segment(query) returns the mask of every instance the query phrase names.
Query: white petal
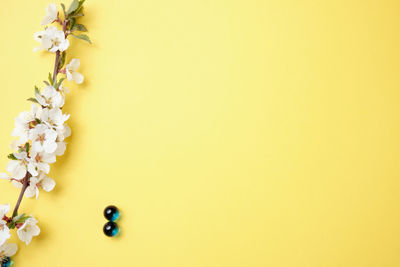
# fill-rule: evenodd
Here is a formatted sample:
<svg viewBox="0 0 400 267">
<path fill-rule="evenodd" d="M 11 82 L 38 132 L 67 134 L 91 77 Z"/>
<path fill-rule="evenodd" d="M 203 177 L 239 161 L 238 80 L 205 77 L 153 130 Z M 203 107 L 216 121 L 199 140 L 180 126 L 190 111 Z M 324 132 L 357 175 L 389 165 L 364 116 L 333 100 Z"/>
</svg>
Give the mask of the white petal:
<svg viewBox="0 0 400 267">
<path fill-rule="evenodd" d="M 49 192 L 53 190 L 56 184 L 54 180 L 48 177 L 45 177 L 41 182 L 41 187 L 47 192 Z"/>
<path fill-rule="evenodd" d="M 26 243 L 26 245 L 29 245 L 30 241 L 31 243 L 32 237 L 32 236 L 25 231 L 24 231 L 20 229 L 18 229 L 17 232 L 17 234 L 19 238 L 21 241 Z"/>
<path fill-rule="evenodd" d="M 66 138 L 70 136 L 71 136 L 71 128 L 67 125 L 65 123 L 64 128 L 64 138 Z"/>
<path fill-rule="evenodd" d="M 48 99 L 56 95 L 57 92 L 55 88 L 51 86 L 47 86 L 43 89 L 42 94 L 43 96 Z"/>
<path fill-rule="evenodd" d="M 31 150 L 32 148 L 32 152 L 36 154 L 35 152 L 41 152 L 43 151 L 43 147 L 41 143 L 39 142 L 33 142 L 32 146 Z"/>
<path fill-rule="evenodd" d="M 31 232 L 32 236 L 38 236 L 40 233 L 40 229 L 37 225 L 33 225 L 31 229 Z"/>
<path fill-rule="evenodd" d="M 48 115 L 51 121 L 57 123 L 57 124 L 61 121 L 62 117 L 62 111 L 58 108 L 51 108 L 53 109 L 49 110 L 49 114 Z"/>
<path fill-rule="evenodd" d="M 4 221 L 0 221 L 0 245 L 3 245 L 10 237 L 11 236 L 10 233 L 9 229 Z"/>
<path fill-rule="evenodd" d="M 55 20 L 50 16 L 46 15 L 43 19 L 41 23 L 41 25 L 46 25 L 51 23 Z"/>
<path fill-rule="evenodd" d="M 38 169 L 46 173 L 49 173 L 50 169 L 50 168 L 49 164 L 45 163 L 38 163 L 37 166 Z"/>
<path fill-rule="evenodd" d="M 84 76 L 80 73 L 78 72 L 73 72 L 72 74 L 72 78 L 77 84 L 81 84 L 84 80 Z"/>
<path fill-rule="evenodd" d="M 64 104 L 65 101 L 63 96 L 58 92 L 57 93 L 52 99 L 52 103 L 53 107 L 61 108 Z"/>
<path fill-rule="evenodd" d="M 52 36 L 48 36 L 50 35 L 48 33 L 44 33 L 46 34 L 42 36 L 41 41 L 41 45 L 40 49 L 45 50 L 49 50 L 52 46 L 53 45 Z"/>
<path fill-rule="evenodd" d="M 3 245 L 1 249 L 0 247 L 0 251 L 2 250 L 4 251 L 4 255 L 8 257 L 11 257 L 15 255 L 18 249 L 17 245 L 13 243 L 7 243 Z"/>
<path fill-rule="evenodd" d="M 31 163 L 29 163 L 28 166 L 28 172 L 33 176 L 37 176 L 38 174 L 38 173 L 35 166 Z"/>
<path fill-rule="evenodd" d="M 27 152 L 20 152 L 18 153 L 13 153 L 16 158 L 20 160 L 28 158 L 27 157 Z"/>
<path fill-rule="evenodd" d="M 8 213 L 10 209 L 10 205 L 8 204 L 3 204 L 1 205 L 0 206 L 0 218 L 1 216 L 0 220 Z"/>
<path fill-rule="evenodd" d="M 20 162 L 16 160 L 12 160 L 8 162 L 6 168 L 6 170 L 10 173 L 14 172 L 17 167 L 18 167 L 19 163 Z"/>
<path fill-rule="evenodd" d="M 57 148 L 55 152 L 55 153 L 57 156 L 61 156 L 65 153 L 66 147 L 66 143 L 62 141 L 63 142 L 57 142 Z"/>
<path fill-rule="evenodd" d="M 59 44 L 59 51 L 63 52 L 64 51 L 69 47 L 69 41 L 67 38 L 66 40 Z"/>
<path fill-rule="evenodd" d="M 34 33 L 34 39 L 39 42 L 41 42 L 42 36 L 45 35 L 45 31 L 41 31 Z"/>
<path fill-rule="evenodd" d="M 75 58 L 71 59 L 71 60 L 69 64 L 67 64 L 66 68 L 70 70 L 74 71 L 78 69 L 80 65 L 80 60 Z"/>
<path fill-rule="evenodd" d="M 46 101 L 40 94 L 36 93 L 36 95 L 35 95 L 37 100 L 41 106 L 48 106 L 47 102 Z"/>
<path fill-rule="evenodd" d="M 36 184 L 31 184 L 33 185 L 28 186 L 25 192 L 25 196 L 29 198 L 31 198 L 35 196 L 36 196 L 36 188 L 37 190 Z"/>
<path fill-rule="evenodd" d="M 44 151 L 47 153 L 52 153 L 56 151 L 57 147 L 57 143 L 56 143 L 53 141 L 45 141 L 43 144 Z"/>
<path fill-rule="evenodd" d="M 57 132 L 55 130 L 51 129 L 47 129 L 46 131 L 45 129 L 45 134 L 46 140 L 51 141 L 55 141 L 57 137 Z"/>
<path fill-rule="evenodd" d="M 7 164 L 6 170 L 11 174 L 12 178 L 18 179 L 19 180 L 25 177 L 26 173 L 26 171 L 25 167 L 21 165 L 19 161 L 13 160 Z"/>
<path fill-rule="evenodd" d="M 70 81 L 74 78 L 72 78 L 72 74 L 70 70 L 68 69 L 66 69 L 66 76 L 68 81 Z"/>
<path fill-rule="evenodd" d="M 52 3 L 54 4 L 49 4 L 46 9 L 46 15 L 43 20 L 42 19 L 41 25 L 46 25 L 51 23 L 55 20 L 57 19 L 57 13 L 58 13 L 56 4 Z"/>
<path fill-rule="evenodd" d="M 44 154 L 42 158 L 42 161 L 46 163 L 52 163 L 56 162 L 56 156 L 53 154 Z"/>
</svg>

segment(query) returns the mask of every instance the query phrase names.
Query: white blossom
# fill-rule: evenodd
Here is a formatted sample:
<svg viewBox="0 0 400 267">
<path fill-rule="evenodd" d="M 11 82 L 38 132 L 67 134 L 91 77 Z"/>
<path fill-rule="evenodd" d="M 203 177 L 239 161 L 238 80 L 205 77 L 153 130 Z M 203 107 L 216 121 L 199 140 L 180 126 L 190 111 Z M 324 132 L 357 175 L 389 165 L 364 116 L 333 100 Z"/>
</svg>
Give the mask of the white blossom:
<svg viewBox="0 0 400 267">
<path fill-rule="evenodd" d="M 80 60 L 75 58 L 73 58 L 70 62 L 70 63 L 66 65 L 66 75 L 68 80 L 70 81 L 72 80 L 78 84 L 81 84 L 84 80 L 84 78 L 82 74 L 76 71 L 79 68 L 80 64 Z"/>
<path fill-rule="evenodd" d="M 43 116 L 48 118 L 44 121 L 49 125 L 57 129 L 57 130 L 61 130 L 64 129 L 64 123 L 69 119 L 70 115 L 62 113 L 61 109 L 57 108 L 55 108 L 48 110 L 47 108 L 46 112 L 45 110 Z"/>
<path fill-rule="evenodd" d="M 19 180 L 23 179 L 28 171 L 33 175 L 37 175 L 36 170 L 36 165 L 28 158 L 27 153 L 28 152 L 21 152 L 12 154 L 15 156 L 16 160 L 12 160 L 7 164 L 6 169 L 11 175 L 12 178 Z"/>
<path fill-rule="evenodd" d="M 39 194 L 39 188 L 42 188 L 44 191 L 49 192 L 53 190 L 56 184 L 54 180 L 50 178 L 42 172 L 36 177 L 31 177 L 29 182 L 29 186 L 27 188 L 24 195 L 30 198 L 34 197 L 38 198 Z M 19 182 L 17 187 L 22 187 L 21 182 L 20 184 Z"/>
<path fill-rule="evenodd" d="M 35 104 L 33 104 L 30 111 L 21 112 L 15 120 L 15 127 L 12 132 L 12 136 L 19 137 L 20 137 L 19 141 L 16 142 L 20 144 L 25 144 L 28 140 L 29 131 L 38 123 L 34 120 L 39 117 L 42 111 L 41 107 Z"/>
<path fill-rule="evenodd" d="M 14 157 L 18 159 L 9 161 L 6 167 L 6 170 L 10 173 L 12 178 L 20 180 L 25 177 L 27 170 L 28 161 L 27 154 L 26 152 L 23 152 L 19 153 L 13 153 Z"/>
<path fill-rule="evenodd" d="M 60 156 L 64 154 L 66 149 L 66 143 L 64 140 L 71 135 L 71 131 L 70 127 L 66 124 L 62 125 L 65 126 L 62 128 L 57 130 L 57 148 L 55 152 L 54 153 L 58 156 Z"/>
<path fill-rule="evenodd" d="M 69 41 L 65 37 L 65 35 L 63 31 L 59 30 L 54 26 L 50 27 L 49 27 L 44 31 L 42 31 L 35 33 L 34 37 L 37 41 L 41 43 L 41 46 L 34 48 L 34 51 L 42 50 L 46 50 L 52 52 L 61 51 L 61 52 L 66 50 L 69 46 Z"/>
<path fill-rule="evenodd" d="M 26 144 L 26 141 L 21 139 L 15 139 L 17 140 L 13 140 L 10 145 L 10 148 L 14 151 L 18 150 Z M 28 132 L 29 134 L 29 131 Z"/>
<path fill-rule="evenodd" d="M 66 138 L 70 136 L 71 136 L 71 129 L 68 125 L 64 123 L 63 127 L 59 129 L 57 129 L 57 141 L 62 141 Z"/>
<path fill-rule="evenodd" d="M 8 240 L 10 237 L 10 231 L 5 221 L 2 220 L 4 216 L 8 213 L 10 209 L 10 205 L 8 204 L 2 204 L 4 205 L 0 205 L 0 245 L 3 245 L 7 239 Z"/>
<path fill-rule="evenodd" d="M 31 152 L 31 162 L 35 167 L 36 172 L 32 173 L 30 170 L 30 172 L 33 176 L 37 176 L 40 170 L 46 173 L 49 173 L 50 169 L 49 163 L 55 163 L 56 159 L 55 154 L 51 153 L 46 153 L 43 151 L 39 152 L 32 149 Z"/>
<path fill-rule="evenodd" d="M 39 152 L 45 151 L 47 153 L 53 153 L 57 149 L 57 145 L 56 141 L 57 137 L 57 133 L 56 131 L 52 129 L 47 127 L 47 125 L 43 124 L 39 124 L 36 126 L 30 132 L 29 138 L 32 142 L 32 150 Z"/>
<path fill-rule="evenodd" d="M 11 175 L 14 179 L 16 179 L 20 180 L 24 178 L 26 174 L 27 171 L 26 166 L 23 161 L 16 160 L 13 160 L 9 161 L 6 167 L 6 169 Z"/>
<path fill-rule="evenodd" d="M 5 244 L 0 245 L 0 262 L 6 257 L 11 257 L 15 255 L 18 249 L 17 245 L 13 243 L 3 243 Z"/>
<path fill-rule="evenodd" d="M 48 107 L 61 108 L 64 104 L 65 100 L 62 94 L 56 90 L 53 86 L 46 86 L 43 90 L 41 94 L 40 93 L 36 93 L 36 98 L 40 105 L 44 107 Z"/>
<path fill-rule="evenodd" d="M 51 3 L 50 5 L 49 3 L 46 9 L 46 15 L 43 19 L 41 23 L 41 25 L 46 25 L 51 23 L 58 19 L 58 12 L 57 7 L 55 3 Z"/>
<path fill-rule="evenodd" d="M 19 227 L 17 231 L 17 234 L 20 240 L 24 242 L 28 245 L 31 241 L 34 236 L 38 236 L 40 233 L 40 229 L 37 225 L 38 221 L 33 217 L 32 216 L 25 220 L 25 221 L 22 226 Z"/>
</svg>

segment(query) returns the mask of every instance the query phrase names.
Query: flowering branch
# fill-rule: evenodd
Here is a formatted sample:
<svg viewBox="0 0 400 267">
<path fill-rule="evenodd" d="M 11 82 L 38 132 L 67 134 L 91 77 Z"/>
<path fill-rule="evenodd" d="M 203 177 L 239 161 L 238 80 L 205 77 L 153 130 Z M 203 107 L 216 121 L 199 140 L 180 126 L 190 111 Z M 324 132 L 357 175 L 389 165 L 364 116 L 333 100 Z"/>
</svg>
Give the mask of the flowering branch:
<svg viewBox="0 0 400 267">
<path fill-rule="evenodd" d="M 12 263 L 10 257 L 16 253 L 18 245 L 7 243 L 11 229 L 17 229 L 18 238 L 28 245 L 34 236 L 39 235 L 40 229 L 37 225 L 38 221 L 32 216 L 18 213 L 23 197 L 39 197 L 39 187 L 49 193 L 55 186 L 55 181 L 46 175 L 50 172 L 50 164 L 56 162 L 56 156 L 62 156 L 67 148 L 65 140 L 72 133 L 66 122 L 70 116 L 61 110 L 65 102 L 65 96 L 68 90 L 63 84 L 64 79 L 71 80 L 79 84 L 84 81 L 83 75 L 76 71 L 80 64 L 79 59 L 74 58 L 64 67 L 66 56 L 66 51 L 69 46 L 68 35 L 90 42 L 89 36 L 81 33 L 76 35 L 76 32 L 87 32 L 86 26 L 77 23 L 77 19 L 83 16 L 83 4 L 85 0 L 73 0 L 67 11 L 62 3 L 63 17 L 60 17 L 56 4 L 48 4 L 46 11 L 46 15 L 43 19 L 41 24 L 46 25 L 56 22 L 62 27 L 61 31 L 55 26 L 47 27 L 42 31 L 35 33 L 34 38 L 41 44 L 34 51 L 42 50 L 55 53 L 55 60 L 53 74 L 49 73 L 48 81 L 44 81 L 45 87 L 41 90 L 35 86 L 35 97 L 27 99 L 33 103 L 30 111 L 22 112 L 15 120 L 15 127 L 11 135 L 19 138 L 11 143 L 11 147 L 14 152 L 7 156 L 11 160 L 7 165 L 7 173 L 0 173 L 0 179 L 7 179 L 15 186 L 21 189 L 20 193 L 11 217 L 6 216 L 10 209 L 10 204 L 0 205 L 0 266 L 8 266 Z M 59 73 L 66 75 L 62 78 L 57 79 Z"/>
</svg>

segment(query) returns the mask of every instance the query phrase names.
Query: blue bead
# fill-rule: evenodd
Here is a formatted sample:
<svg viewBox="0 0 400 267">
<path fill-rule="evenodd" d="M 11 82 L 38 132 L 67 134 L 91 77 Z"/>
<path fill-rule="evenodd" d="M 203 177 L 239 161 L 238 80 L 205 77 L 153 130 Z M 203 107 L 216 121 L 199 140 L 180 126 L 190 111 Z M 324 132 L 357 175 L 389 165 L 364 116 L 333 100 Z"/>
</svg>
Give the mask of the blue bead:
<svg viewBox="0 0 400 267">
<path fill-rule="evenodd" d="M 115 222 L 109 221 L 104 225 L 103 230 L 104 234 L 110 237 L 112 237 L 118 234 L 119 230 L 118 226 Z"/>
<path fill-rule="evenodd" d="M 120 215 L 118 208 L 115 206 L 111 205 L 107 207 L 106 207 L 104 211 L 104 216 L 107 220 L 112 221 L 114 221 L 118 219 Z"/>
<path fill-rule="evenodd" d="M 114 221 L 118 219 L 120 214 L 119 211 L 116 211 L 113 215 L 111 221 Z"/>
<path fill-rule="evenodd" d="M 11 266 L 12 262 L 10 258 L 11 257 L 7 257 L 3 259 L 1 263 L 1 267 L 7 267 Z"/>
</svg>

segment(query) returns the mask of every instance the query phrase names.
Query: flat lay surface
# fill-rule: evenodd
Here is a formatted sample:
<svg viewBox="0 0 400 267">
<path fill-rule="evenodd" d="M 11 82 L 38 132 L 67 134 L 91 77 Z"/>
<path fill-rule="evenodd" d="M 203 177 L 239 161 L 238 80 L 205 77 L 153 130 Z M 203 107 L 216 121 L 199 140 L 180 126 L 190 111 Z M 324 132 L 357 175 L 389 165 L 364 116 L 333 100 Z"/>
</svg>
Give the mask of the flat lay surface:
<svg viewBox="0 0 400 267">
<path fill-rule="evenodd" d="M 80 59 L 85 81 L 80 87 L 71 82 L 66 84 L 70 90 L 63 111 L 72 115 L 68 123 L 72 130 L 66 154 L 53 165 L 50 174 L 57 184 L 52 193 L 41 192 L 38 201 L 24 198 L 20 210 L 38 218 L 41 233 L 28 247 L 13 237 L 19 247 L 14 266 L 61 266 L 220 267 L 381 267 L 400 267 L 400 216 L 399 212 L 400 198 L 400 30 L 400 2 L 394 0 L 374 1 L 269 1 L 180 1 L 127 1 L 86 0 L 83 23 L 88 27 L 92 45 L 72 39 L 67 61 L 74 57 Z M 37 44 L 32 35 L 42 29 L 40 23 L 49 0 L 5 1 L 0 10 L 0 85 L 0 172 L 5 171 L 15 116 L 32 105 L 26 99 L 33 95 L 34 85 L 43 86 L 42 81 L 54 63 L 54 54 L 32 51 Z M 103 234 L 104 208 L 112 203 L 120 210 L 119 235 L 110 238 Z M 20 190 L 5 181 L 0 181 L 0 203 L 15 204 Z"/>
</svg>

